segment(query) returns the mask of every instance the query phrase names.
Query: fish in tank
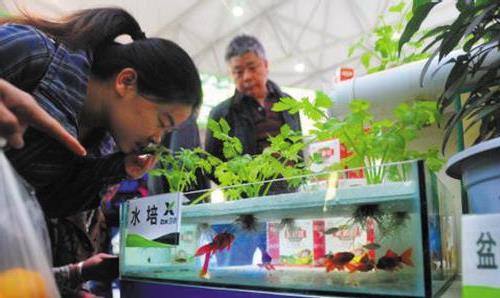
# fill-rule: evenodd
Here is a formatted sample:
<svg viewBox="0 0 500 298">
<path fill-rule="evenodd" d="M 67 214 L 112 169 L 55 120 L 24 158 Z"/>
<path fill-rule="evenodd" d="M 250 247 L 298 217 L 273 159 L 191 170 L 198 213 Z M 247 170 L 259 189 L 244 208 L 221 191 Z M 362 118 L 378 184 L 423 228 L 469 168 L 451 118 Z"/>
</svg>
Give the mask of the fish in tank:
<svg viewBox="0 0 500 298">
<path fill-rule="evenodd" d="M 323 296 L 362 295 L 380 295 L 388 297 L 426 297 L 438 294 L 456 272 L 456 266 L 448 271 L 442 266 L 431 266 L 441 258 L 446 259 L 446 253 L 429 255 L 430 241 L 427 201 L 444 199 L 423 189 L 428 181 L 417 162 L 409 164 L 413 170 L 405 181 L 388 181 L 375 185 L 361 185 L 337 189 L 335 198 L 326 200 L 326 189 L 316 189 L 311 190 L 303 189 L 299 192 L 211 204 L 183 206 L 178 245 L 171 245 L 159 247 L 130 247 L 122 240 L 122 277 L 196 285 L 208 285 L 238 288 L 316 294 Z M 121 231 L 123 239 L 127 239 L 128 211 L 124 205 Z M 445 231 L 453 231 L 448 226 L 453 222 L 447 219 Z M 454 237 L 448 234 L 442 236 L 448 241 Z M 451 211 L 437 210 L 443 213 Z"/>
</svg>

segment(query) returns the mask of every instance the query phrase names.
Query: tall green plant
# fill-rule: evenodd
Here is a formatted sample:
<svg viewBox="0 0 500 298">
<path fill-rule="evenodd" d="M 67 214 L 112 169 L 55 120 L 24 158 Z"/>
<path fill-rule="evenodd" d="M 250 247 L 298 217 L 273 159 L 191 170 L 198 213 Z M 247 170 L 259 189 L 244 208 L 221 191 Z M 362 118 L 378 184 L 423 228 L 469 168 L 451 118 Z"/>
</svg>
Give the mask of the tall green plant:
<svg viewBox="0 0 500 298">
<path fill-rule="evenodd" d="M 382 164 L 419 158 L 426 160 L 429 167 L 435 171 L 439 169 L 443 162 L 439 157 L 439 152 L 435 149 L 419 152 L 408 149 L 408 145 L 418 136 L 418 132 L 423 128 L 436 122 L 437 116 L 435 102 L 418 101 L 410 105 L 405 103 L 397 107 L 394 112 L 395 118 L 376 121 L 369 110 L 370 106 L 369 102 L 362 100 L 355 100 L 351 102 L 350 107 L 351 112 L 345 118 L 341 119 L 335 117 L 327 118 L 325 112 L 327 108 L 326 105 L 320 107 L 312 105 L 304 106 L 301 102 L 289 99 L 282 99 L 276 110 L 289 110 L 291 114 L 302 110 L 305 115 L 323 115 L 313 119 L 315 129 L 312 132 L 315 141 L 319 141 L 334 138 L 338 138 L 353 155 L 343 160 L 341 166 L 347 166 L 351 168 L 366 167 L 365 175 L 368 183 L 380 183 L 387 175 L 391 175 Z M 316 101 L 320 98 L 320 102 L 332 102 L 324 93 L 318 93 Z"/>
<path fill-rule="evenodd" d="M 369 37 L 363 36 L 349 48 L 348 56 L 350 57 L 356 52 L 362 51 L 360 60 L 365 69 L 368 73 L 372 73 L 429 57 L 428 53 L 418 53 L 423 46 L 423 41 L 409 42 L 407 50 L 402 55 L 398 55 L 398 49 L 399 39 L 408 21 L 412 16 L 411 8 L 403 1 L 388 8 L 388 14 L 395 16 L 398 20 L 394 23 L 388 24 L 384 15 L 379 16 L 380 25 L 376 26 L 372 31 Z M 371 40 L 374 36 L 375 40 Z"/>
<path fill-rule="evenodd" d="M 307 171 L 301 155 L 304 145 L 300 133 L 294 131 L 287 125 L 283 125 L 280 130 L 280 134 L 274 137 L 269 138 L 270 146 L 264 150 L 261 154 L 253 156 L 246 154 L 242 154 L 242 145 L 238 138 L 230 136 L 230 126 L 223 118 L 218 121 L 210 119 L 208 123 L 208 128 L 212 131 L 214 138 L 223 142 L 223 152 L 224 156 L 227 161 L 219 163 L 214 172 L 215 177 L 218 181 L 220 186 L 224 187 L 242 185 L 238 187 L 230 187 L 225 190 L 227 197 L 231 200 L 238 199 L 242 197 L 253 197 L 262 195 L 266 195 L 269 191 L 271 183 L 263 183 L 264 181 L 271 180 L 281 177 L 285 178 L 290 187 L 296 187 L 301 183 L 300 179 L 290 179 L 293 177 L 304 175 Z"/>
<path fill-rule="evenodd" d="M 245 197 L 253 197 L 267 195 L 272 184 L 266 181 L 282 178 L 286 179 L 288 186 L 292 188 L 298 187 L 302 182 L 300 177 L 309 173 L 301 153 L 304 148 L 303 138 L 300 132 L 295 132 L 287 125 L 282 126 L 279 134 L 274 137 L 269 137 L 270 146 L 261 154 L 253 156 L 243 153 L 243 148 L 239 139 L 230 135 L 231 128 L 224 118 L 217 122 L 211 118 L 208 123 L 208 127 L 212 132 L 214 138 L 222 142 L 225 161 L 223 161 L 200 148 L 190 149 L 183 149 L 174 154 L 162 146 L 155 146 L 148 148 L 148 152 L 158 155 L 161 168 L 149 171 L 153 175 L 164 176 L 167 180 L 170 192 L 184 192 L 196 182 L 196 174 L 199 170 L 203 175 L 212 175 L 223 189 L 226 196 L 229 200 L 235 200 Z M 210 192 L 196 199 L 192 204 L 200 203 Z"/>
<path fill-rule="evenodd" d="M 460 47 L 465 52 L 446 62 L 453 65 L 446 82 L 444 91 L 439 98 L 437 103 L 440 114 L 462 93 L 469 91 L 468 96 L 460 109 L 454 113 L 445 124 L 444 128 L 445 132 L 443 142 L 442 150 L 444 150 L 449 138 L 457 123 L 467 119 L 471 121 L 465 132 L 476 124 L 480 123 L 479 135 L 476 143 L 500 136 L 500 101 L 499 78 L 500 62 L 497 61 L 488 65 L 482 64 L 491 53 L 500 50 L 500 0 L 484 0 L 474 1 L 458 0 L 456 4 L 459 15 L 451 24 L 438 27 L 428 32 L 423 38 L 433 38 L 423 51 L 435 50 L 423 70 L 421 77 L 421 83 L 432 60 L 437 56 L 440 62 L 453 50 Z M 399 50 L 402 54 L 402 48 L 409 43 L 419 29 L 422 23 L 438 2 L 429 0 L 414 0 L 413 5 L 414 16 L 407 25 L 399 43 Z M 467 78 L 473 78 L 475 83 L 466 87 Z"/>
<path fill-rule="evenodd" d="M 149 174 L 156 176 L 164 176 L 168 182 L 169 192 L 184 192 L 195 184 L 197 180 L 196 174 L 199 170 L 203 175 L 207 175 L 211 173 L 215 167 L 222 163 L 220 160 L 212 156 L 201 148 L 187 149 L 183 149 L 173 154 L 169 150 L 162 146 L 160 146 L 150 153 L 154 153 L 158 156 L 160 167 L 150 171 Z"/>
</svg>

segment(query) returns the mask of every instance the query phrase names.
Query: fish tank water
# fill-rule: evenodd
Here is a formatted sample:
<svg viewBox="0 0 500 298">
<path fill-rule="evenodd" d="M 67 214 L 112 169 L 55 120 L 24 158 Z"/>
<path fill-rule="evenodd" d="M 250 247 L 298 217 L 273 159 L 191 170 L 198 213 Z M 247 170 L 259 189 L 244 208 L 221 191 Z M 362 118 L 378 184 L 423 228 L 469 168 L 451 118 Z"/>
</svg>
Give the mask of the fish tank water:
<svg viewBox="0 0 500 298">
<path fill-rule="evenodd" d="M 441 294 L 457 273 L 458 252 L 456 223 L 459 212 L 457 201 L 437 178 L 427 170 L 422 161 L 411 161 L 368 168 L 338 171 L 297 178 L 301 183 L 293 192 L 221 202 L 179 206 L 180 218 L 179 233 L 173 233 L 160 237 L 145 237 L 132 233 L 131 201 L 124 203 L 121 210 L 120 271 L 122 279 L 229 288 L 288 293 L 297 295 L 403 297 L 433 297 Z M 139 199 L 143 203 L 167 196 L 184 194 L 167 194 Z M 380 173 L 378 181 L 366 181 L 369 173 Z"/>
</svg>

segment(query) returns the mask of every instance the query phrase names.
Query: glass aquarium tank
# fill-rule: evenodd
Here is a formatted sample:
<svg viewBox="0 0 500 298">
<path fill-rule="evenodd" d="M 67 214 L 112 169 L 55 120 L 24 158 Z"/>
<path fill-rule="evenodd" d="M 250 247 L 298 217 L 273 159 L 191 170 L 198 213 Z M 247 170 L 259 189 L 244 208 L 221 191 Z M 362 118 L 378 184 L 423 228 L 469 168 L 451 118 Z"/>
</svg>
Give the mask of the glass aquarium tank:
<svg viewBox="0 0 500 298">
<path fill-rule="evenodd" d="M 148 234 L 148 225 L 140 236 L 133 227 L 134 221 L 151 219 L 152 202 L 166 196 L 175 197 L 183 194 L 170 194 L 148 197 L 124 203 L 121 210 L 120 272 L 122 280 L 201 286 L 207 288 L 233 288 L 239 291 L 264 291 L 300 296 L 316 295 L 327 296 L 426 297 L 437 296 L 444 291 L 457 272 L 458 249 L 456 223 L 459 212 L 457 201 L 437 178 L 426 169 L 423 161 L 411 161 L 368 168 L 338 171 L 296 178 L 300 180 L 300 186 L 294 192 L 221 202 L 178 206 L 178 226 L 176 231 L 164 231 L 157 226 L 170 209 L 154 210 L 158 221 L 150 228 L 160 233 Z M 369 183 L 362 177 L 369 171 L 376 171 L 379 181 Z M 141 201 L 144 206 L 140 219 L 133 201 Z"/>
</svg>

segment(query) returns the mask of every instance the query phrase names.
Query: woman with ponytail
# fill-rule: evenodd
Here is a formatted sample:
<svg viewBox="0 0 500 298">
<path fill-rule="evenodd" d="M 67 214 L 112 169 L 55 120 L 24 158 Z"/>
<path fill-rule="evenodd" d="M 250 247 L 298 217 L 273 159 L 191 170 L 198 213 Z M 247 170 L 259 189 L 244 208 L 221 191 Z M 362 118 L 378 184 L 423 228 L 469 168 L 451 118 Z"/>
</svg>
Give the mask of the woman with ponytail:
<svg viewBox="0 0 500 298">
<path fill-rule="evenodd" d="M 141 154 L 148 143 L 160 143 L 163 135 L 187 119 L 201 105 L 201 85 L 197 69 L 188 54 L 173 42 L 158 38 L 147 38 L 137 22 L 130 14 L 120 8 L 100 8 L 83 10 L 55 21 L 48 21 L 25 14 L 21 17 L 0 19 L 0 83 L 5 82 L 32 96 L 38 104 L 42 108 L 84 146 L 88 154 L 84 157 L 75 154 L 75 146 L 64 145 L 41 130 L 29 127 L 24 134 L 24 145 L 21 149 L 9 148 L 6 153 L 11 163 L 22 177 L 34 187 L 43 210 L 48 217 L 61 217 L 97 207 L 100 198 L 99 194 L 109 185 L 127 178 L 138 178 L 154 166 L 155 157 Z M 110 136 L 120 150 L 115 153 L 102 156 L 102 148 Z M 127 34 L 133 41 L 125 44 L 117 43 L 116 37 Z"/>
</svg>

